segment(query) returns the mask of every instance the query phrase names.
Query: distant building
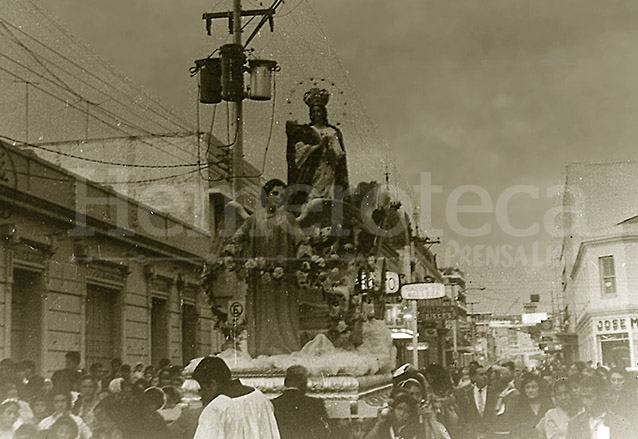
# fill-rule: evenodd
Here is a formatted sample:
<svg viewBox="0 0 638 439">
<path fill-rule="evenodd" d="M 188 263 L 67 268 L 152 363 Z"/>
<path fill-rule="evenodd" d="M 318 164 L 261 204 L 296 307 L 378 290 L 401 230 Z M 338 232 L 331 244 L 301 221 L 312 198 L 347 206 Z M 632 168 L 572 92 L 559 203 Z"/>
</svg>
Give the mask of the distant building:
<svg viewBox="0 0 638 439">
<path fill-rule="evenodd" d="M 491 354 L 495 360 L 510 360 L 519 365 L 523 365 L 529 368 L 536 366 L 543 358 L 543 351 L 540 350 L 538 342 L 534 340 L 530 333 L 531 327 L 526 325 L 522 322 L 522 318 L 519 314 L 518 316 L 494 316 L 488 325 L 491 339 Z"/>
<path fill-rule="evenodd" d="M 565 294 L 569 308 L 574 331 L 577 335 L 580 359 L 609 366 L 635 367 L 638 362 L 638 300 L 636 294 L 636 285 L 638 285 L 638 217 L 634 217 L 608 229 L 599 231 L 581 242 L 574 262 L 569 273 Z"/>
<path fill-rule="evenodd" d="M 638 283 L 638 227 L 636 194 L 638 190 L 638 165 L 634 162 L 586 165 L 570 165 L 567 169 L 566 183 L 561 199 L 562 222 L 558 225 L 561 242 L 560 263 L 560 279 L 562 286 L 560 324 L 561 330 L 558 334 L 566 359 L 590 361 L 594 364 L 616 365 L 635 368 L 638 363 L 638 301 L 636 287 Z"/>
</svg>

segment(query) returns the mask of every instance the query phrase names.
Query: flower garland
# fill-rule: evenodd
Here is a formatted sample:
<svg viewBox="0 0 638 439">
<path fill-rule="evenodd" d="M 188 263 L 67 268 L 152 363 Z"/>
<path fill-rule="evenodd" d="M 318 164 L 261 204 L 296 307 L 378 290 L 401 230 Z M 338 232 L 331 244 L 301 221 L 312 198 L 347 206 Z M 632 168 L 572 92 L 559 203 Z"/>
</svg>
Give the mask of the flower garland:
<svg viewBox="0 0 638 439">
<path fill-rule="evenodd" d="M 238 258 L 239 249 L 233 242 L 225 245 L 219 257 L 211 256 L 207 259 L 202 278 L 209 297 L 213 298 L 212 283 L 222 273 L 234 273 L 240 278 L 245 280 L 257 275 L 263 283 L 280 282 L 288 281 L 293 282 L 300 288 L 321 296 L 328 306 L 328 324 L 326 334 L 336 347 L 347 349 L 353 349 L 363 342 L 362 337 L 363 322 L 374 316 L 374 305 L 371 299 L 378 299 L 381 293 L 378 285 L 369 284 L 370 274 L 376 271 L 376 259 L 372 257 L 355 257 L 353 244 L 346 244 L 337 248 L 326 241 L 325 235 L 319 233 L 305 239 L 298 245 L 296 259 L 285 264 L 284 258 L 267 259 L 263 257 L 249 258 Z M 218 309 L 215 313 L 217 317 L 216 327 L 222 331 L 228 340 L 245 329 L 245 323 L 239 326 L 228 321 L 226 313 Z M 367 273 L 365 279 L 359 279 L 360 273 Z M 210 301 L 215 309 L 214 300 Z"/>
</svg>

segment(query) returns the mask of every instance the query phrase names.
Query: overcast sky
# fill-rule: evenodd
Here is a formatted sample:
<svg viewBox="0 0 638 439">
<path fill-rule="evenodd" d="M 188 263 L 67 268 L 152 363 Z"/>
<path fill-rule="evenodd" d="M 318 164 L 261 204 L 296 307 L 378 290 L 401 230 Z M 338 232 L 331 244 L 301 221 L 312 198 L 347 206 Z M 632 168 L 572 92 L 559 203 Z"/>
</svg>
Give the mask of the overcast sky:
<svg viewBox="0 0 638 439">
<path fill-rule="evenodd" d="M 341 118 L 354 181 L 381 177 L 388 156 L 394 182 L 413 187 L 419 184 L 423 172 L 430 173 L 432 184 L 442 186 L 442 193 L 433 193 L 431 205 L 421 205 L 423 221 L 430 235 L 442 238 L 433 248 L 442 264 L 457 264 L 468 272 L 473 285 L 489 287 L 476 295 L 486 310 L 518 311 L 529 293 L 540 292 L 547 305 L 552 284 L 551 236 L 543 221 L 554 201 L 547 189 L 562 182 L 566 164 L 575 161 L 620 161 L 637 159 L 638 97 L 638 1 L 561 0 L 288 0 L 278 13 L 274 36 L 265 31 L 254 42 L 257 55 L 275 58 L 282 65 L 280 99 L 300 97 L 291 84 L 317 74 L 335 82 L 345 97 L 329 106 L 332 120 Z M 213 38 L 206 37 L 201 13 L 230 8 L 231 1 L 112 0 L 104 3 L 80 0 L 48 0 L 42 4 L 71 32 L 91 46 L 97 54 L 190 120 L 194 118 L 194 86 L 186 71 L 191 64 L 228 40 L 225 23 L 214 23 Z M 449 200 L 465 185 L 476 186 L 460 197 L 459 204 L 478 205 L 480 191 L 484 190 L 484 212 L 459 214 L 456 227 Z M 272 174 L 283 172 L 283 126 L 278 126 L 267 163 Z M 526 192 L 513 195 L 504 212 L 497 214 L 497 199 L 504 200 L 516 185 L 526 185 Z M 249 104 L 248 115 L 268 113 L 268 104 Z M 246 151 L 250 161 L 259 162 L 264 150 Z M 490 228 L 476 237 L 460 228 L 477 230 L 482 225 Z M 280 124 L 288 114 L 280 103 L 277 114 Z M 258 0 L 246 0 L 245 8 L 259 7 Z M 532 228 L 522 238 L 511 231 Z"/>
</svg>

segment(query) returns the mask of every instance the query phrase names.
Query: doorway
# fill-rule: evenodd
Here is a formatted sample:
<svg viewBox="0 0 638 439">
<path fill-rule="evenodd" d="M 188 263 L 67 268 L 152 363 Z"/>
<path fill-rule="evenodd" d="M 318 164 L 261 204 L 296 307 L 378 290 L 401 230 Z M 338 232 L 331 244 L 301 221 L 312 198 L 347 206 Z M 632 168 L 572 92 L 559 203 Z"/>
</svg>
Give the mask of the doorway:
<svg viewBox="0 0 638 439">
<path fill-rule="evenodd" d="M 20 269 L 13 269 L 13 285 L 11 299 L 11 357 L 16 360 L 32 360 L 36 365 L 36 370 L 40 370 L 42 343 L 42 317 L 43 277 L 42 272 Z"/>
</svg>

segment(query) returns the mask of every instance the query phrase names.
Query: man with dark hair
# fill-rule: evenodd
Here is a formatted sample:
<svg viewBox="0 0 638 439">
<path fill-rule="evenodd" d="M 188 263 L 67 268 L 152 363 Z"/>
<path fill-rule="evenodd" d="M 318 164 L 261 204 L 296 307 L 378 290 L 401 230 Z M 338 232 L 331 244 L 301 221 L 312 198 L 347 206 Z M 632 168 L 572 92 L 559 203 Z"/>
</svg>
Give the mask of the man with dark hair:
<svg viewBox="0 0 638 439">
<path fill-rule="evenodd" d="M 98 384 L 95 378 L 90 375 L 85 375 L 80 379 L 79 390 L 79 394 L 78 398 L 73 406 L 72 413 L 78 416 L 88 425 L 92 431 L 96 425 L 96 420 L 93 412 L 95 407 L 99 403 L 98 390 Z"/>
<path fill-rule="evenodd" d="M 101 362 L 95 362 L 90 365 L 89 371 L 89 375 L 92 376 L 97 383 L 98 387 L 98 392 L 103 389 L 107 389 L 109 384 L 108 377 L 109 373 L 108 371 Z"/>
<path fill-rule="evenodd" d="M 569 421 L 567 433 L 567 439 L 599 438 L 618 439 L 623 439 L 635 437 L 635 434 L 629 421 L 608 409 L 607 405 L 605 384 L 603 380 L 596 376 L 589 376 L 582 379 L 579 384 L 579 390 L 578 395 L 581 401 L 584 411 Z"/>
<path fill-rule="evenodd" d="M 79 432 L 78 439 L 89 439 L 93 436 L 91 430 L 81 418 L 71 413 L 72 405 L 71 396 L 70 392 L 59 387 L 52 390 L 53 413 L 38 424 L 39 430 L 49 430 L 55 422 L 61 417 L 66 416 L 70 417 L 77 425 Z"/>
<path fill-rule="evenodd" d="M 18 387 L 19 394 L 22 399 L 29 402 L 34 395 L 34 391 L 36 384 L 41 382 L 42 378 L 36 375 L 36 366 L 34 361 L 28 359 L 20 362 L 16 365 L 16 372 L 19 378 Z"/>
<path fill-rule="evenodd" d="M 65 354 L 65 366 L 62 370 L 55 371 L 51 379 L 54 387 L 67 391 L 77 390 L 77 385 L 79 384 L 79 380 L 83 374 L 79 367 L 80 363 L 80 353 L 76 351 L 70 351 Z"/>
<path fill-rule="evenodd" d="M 489 370 L 488 376 L 489 384 L 498 394 L 498 398 L 495 406 L 496 416 L 494 423 L 496 433 L 506 437 L 509 433 L 508 417 L 505 412 L 506 407 L 510 407 L 514 399 L 519 397 L 520 393 L 516 388 L 513 381 L 514 377 L 509 367 L 503 366 L 492 366 Z"/>
<path fill-rule="evenodd" d="M 495 424 L 496 408 L 499 392 L 488 385 L 488 379 L 486 367 L 479 366 L 472 371 L 470 377 L 472 385 L 462 389 L 458 392 L 459 418 L 459 429 L 464 435 L 463 437 L 469 439 L 482 439 L 490 437 L 494 430 Z"/>
<path fill-rule="evenodd" d="M 282 439 L 323 439 L 330 436 L 330 430 L 327 422 L 328 416 L 322 400 L 305 395 L 308 385 L 309 372 L 304 366 L 294 365 L 287 368 L 284 383 L 285 389 L 282 394 L 273 400 L 274 412 Z"/>
<path fill-rule="evenodd" d="M 158 369 L 161 370 L 168 370 L 171 366 L 172 364 L 170 359 L 166 358 L 161 358 L 158 364 Z"/>
<path fill-rule="evenodd" d="M 186 373 L 192 372 L 192 378 L 199 383 L 202 402 L 205 406 L 200 417 L 194 439 L 280 439 L 272 404 L 259 390 L 242 385 L 240 381 L 232 379 L 230 370 L 224 360 L 218 357 L 209 356 L 192 360 L 185 370 Z"/>
<path fill-rule="evenodd" d="M 113 379 L 120 377 L 119 372 L 120 374 L 120 367 L 121 367 L 123 363 L 121 358 L 115 357 L 111 359 L 111 369 L 109 374 L 106 378 L 106 384 L 110 383 Z"/>
</svg>

